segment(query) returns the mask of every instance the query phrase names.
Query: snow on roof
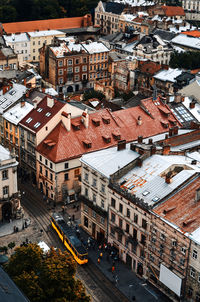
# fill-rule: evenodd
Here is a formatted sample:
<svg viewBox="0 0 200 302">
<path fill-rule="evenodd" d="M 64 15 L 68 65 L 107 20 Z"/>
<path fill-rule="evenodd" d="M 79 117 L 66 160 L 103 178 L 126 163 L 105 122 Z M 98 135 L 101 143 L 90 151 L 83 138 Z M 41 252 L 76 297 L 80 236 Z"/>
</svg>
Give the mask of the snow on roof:
<svg viewBox="0 0 200 302">
<path fill-rule="evenodd" d="M 195 106 L 194 108 L 190 108 L 190 104 L 192 100 L 193 99 L 189 97 L 185 97 L 185 98 L 183 103 L 185 107 L 189 110 L 196 119 L 200 122 L 200 104 L 197 102 L 196 101 Z"/>
<path fill-rule="evenodd" d="M 85 49 L 83 47 L 80 43 L 76 44 L 72 42 L 67 45 L 70 51 L 75 51 L 80 52 L 80 51 Z"/>
<path fill-rule="evenodd" d="M 92 106 L 95 107 L 99 104 L 99 101 L 97 100 L 95 101 L 89 101 Z"/>
<path fill-rule="evenodd" d="M 27 34 L 28 33 L 19 33 L 19 34 L 3 35 L 4 39 L 5 39 L 6 43 L 23 42 L 28 42 L 30 40 Z"/>
<path fill-rule="evenodd" d="M 17 104 L 3 114 L 3 118 L 12 123 L 13 124 L 18 125 L 19 122 L 32 110 L 34 106 L 31 104 L 27 102 L 24 102 L 24 106 L 21 102 Z"/>
<path fill-rule="evenodd" d="M 123 19 L 128 22 L 134 21 L 133 20 L 134 18 L 135 20 L 136 16 L 132 14 L 122 14 L 121 17 L 121 19 Z"/>
<path fill-rule="evenodd" d="M 134 42 L 127 44 L 123 47 L 123 50 L 128 52 L 133 53 L 133 50 L 138 41 L 134 41 Z"/>
<path fill-rule="evenodd" d="M 0 144 L 0 162 L 6 160 L 11 159 L 11 156 L 9 150 L 8 150 L 5 148 Z"/>
<path fill-rule="evenodd" d="M 129 172 L 120 179 L 118 183 L 123 183 L 122 187 L 128 190 L 131 194 L 134 194 L 138 197 L 143 199 L 150 205 L 154 205 L 158 201 L 162 199 L 174 190 L 188 179 L 198 171 L 199 173 L 200 168 L 196 166 L 191 166 L 191 159 L 189 159 L 184 156 L 168 155 L 170 156 L 157 155 L 153 155 L 145 160 L 142 167 L 136 167 Z M 178 173 L 174 176 L 172 182 L 169 184 L 165 182 L 165 177 L 160 176 L 167 171 L 175 165 L 184 167 L 185 169 Z"/>
<path fill-rule="evenodd" d="M 83 155 L 81 159 L 81 162 L 91 167 L 106 177 L 109 178 L 109 176 L 117 171 L 121 168 L 125 166 L 132 161 L 136 159 L 139 155 L 137 152 L 130 150 L 130 144 L 127 144 L 125 149 L 123 150 L 117 151 L 117 147 L 113 147 L 108 149 L 101 150 L 94 153 L 91 153 Z"/>
<path fill-rule="evenodd" d="M 63 34 L 64 37 L 64 33 L 60 31 L 56 30 L 43 30 L 45 31 L 40 31 L 28 32 L 28 33 L 31 37 L 35 37 L 48 36 L 54 35 L 54 36 Z"/>
<path fill-rule="evenodd" d="M 61 43 L 63 44 L 60 44 L 60 46 L 54 46 L 50 47 L 50 48 L 54 54 L 57 58 L 60 58 L 64 56 L 64 53 L 66 53 L 70 51 L 65 43 Z"/>
<path fill-rule="evenodd" d="M 189 47 L 190 48 L 198 49 L 199 51 L 200 47 L 200 38 L 197 38 L 185 35 L 186 34 L 179 34 L 179 35 L 174 38 L 173 38 L 171 42 L 177 44 Z"/>
<path fill-rule="evenodd" d="M 183 52 L 187 51 L 182 48 L 174 45 L 173 45 L 173 49 L 179 53 Z"/>
<path fill-rule="evenodd" d="M 175 82 L 175 78 L 181 74 L 182 72 L 182 70 L 169 68 L 168 70 L 162 70 L 157 73 L 154 77 L 156 79 L 163 81 Z"/>
<path fill-rule="evenodd" d="M 82 44 L 83 46 L 87 51 L 87 52 L 91 54 L 105 52 L 109 52 L 109 50 L 103 43 L 99 42 L 91 42 L 88 44 L 84 43 Z"/>
<path fill-rule="evenodd" d="M 4 114 L 2 113 L 5 112 L 5 111 L 19 100 L 21 99 L 23 95 L 26 91 L 27 89 L 24 85 L 13 83 L 13 88 L 12 88 L 7 92 L 3 95 L 0 96 L 0 114 Z"/>
<path fill-rule="evenodd" d="M 57 91 L 53 88 L 46 88 L 45 90 L 45 94 L 48 94 L 53 96 L 57 96 L 58 95 Z"/>
<path fill-rule="evenodd" d="M 153 1 L 137 0 L 115 0 L 115 2 L 120 3 L 127 4 L 133 7 L 146 6 L 153 6 L 155 3 Z"/>
</svg>

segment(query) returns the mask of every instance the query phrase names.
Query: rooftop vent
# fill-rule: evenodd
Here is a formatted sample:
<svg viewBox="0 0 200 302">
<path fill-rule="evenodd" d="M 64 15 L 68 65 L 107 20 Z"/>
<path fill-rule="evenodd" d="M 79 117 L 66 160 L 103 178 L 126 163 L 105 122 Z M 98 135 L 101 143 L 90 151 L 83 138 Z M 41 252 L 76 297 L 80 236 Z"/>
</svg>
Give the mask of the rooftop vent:
<svg viewBox="0 0 200 302">
<path fill-rule="evenodd" d="M 110 143 L 111 141 L 111 137 L 108 135 L 104 134 L 102 137 L 106 143 Z"/>
<path fill-rule="evenodd" d="M 116 140 L 120 140 L 121 139 L 121 135 L 118 131 L 114 131 L 112 134 L 114 139 Z"/>
<path fill-rule="evenodd" d="M 92 122 L 96 127 L 99 126 L 100 126 L 100 119 L 96 118 L 94 118 L 93 117 Z"/>
<path fill-rule="evenodd" d="M 86 148 L 91 148 L 92 146 L 92 145 L 91 141 L 87 140 L 84 140 L 83 143 Z"/>
<path fill-rule="evenodd" d="M 74 130 L 80 130 L 80 123 L 78 122 L 72 122 L 72 127 L 73 125 Z"/>
<path fill-rule="evenodd" d="M 102 119 L 105 124 L 110 124 L 110 118 L 106 116 L 103 116 Z"/>
<path fill-rule="evenodd" d="M 177 208 L 174 206 L 172 207 L 170 207 L 163 210 L 163 214 L 165 214 L 165 215 L 175 209 Z"/>
</svg>

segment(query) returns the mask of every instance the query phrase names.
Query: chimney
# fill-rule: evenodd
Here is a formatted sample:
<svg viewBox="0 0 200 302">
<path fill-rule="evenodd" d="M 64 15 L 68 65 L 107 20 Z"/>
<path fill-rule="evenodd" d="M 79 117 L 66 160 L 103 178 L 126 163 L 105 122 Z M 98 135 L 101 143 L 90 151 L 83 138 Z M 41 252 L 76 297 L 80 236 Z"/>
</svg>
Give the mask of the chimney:
<svg viewBox="0 0 200 302">
<path fill-rule="evenodd" d="M 23 98 L 21 101 L 21 108 L 25 106 L 25 100 Z"/>
<path fill-rule="evenodd" d="M 164 155 L 168 155 L 170 152 L 170 145 L 165 145 L 164 147 L 163 145 L 163 150 L 162 154 Z"/>
<path fill-rule="evenodd" d="M 142 165 L 143 161 L 141 157 L 140 156 L 137 160 L 137 165 L 138 167 L 142 167 Z"/>
<path fill-rule="evenodd" d="M 178 130 L 179 130 L 178 126 L 175 126 L 174 129 L 174 135 L 178 135 Z"/>
<path fill-rule="evenodd" d="M 165 139 L 168 139 L 169 135 L 168 137 L 168 134 L 165 134 Z"/>
<path fill-rule="evenodd" d="M 151 138 L 149 138 L 148 143 L 148 144 L 152 144 L 153 143 L 153 139 Z"/>
<path fill-rule="evenodd" d="M 189 105 L 190 110 L 191 109 L 195 108 L 195 103 L 197 103 L 193 100 L 192 100 Z"/>
<path fill-rule="evenodd" d="M 168 172 L 165 177 L 165 181 L 168 185 L 169 184 L 172 182 L 171 172 Z"/>
<path fill-rule="evenodd" d="M 180 103 L 182 100 L 181 94 L 180 93 L 176 93 L 175 95 L 174 102 L 176 103 Z"/>
<path fill-rule="evenodd" d="M 37 107 L 37 101 L 35 101 L 33 102 L 34 106 L 34 109 L 38 108 Z"/>
<path fill-rule="evenodd" d="M 54 106 L 54 99 L 50 97 L 47 97 L 47 106 L 51 108 Z"/>
<path fill-rule="evenodd" d="M 71 113 L 67 113 L 63 111 L 61 115 L 62 117 L 62 121 L 65 127 L 68 132 L 71 130 Z"/>
<path fill-rule="evenodd" d="M 120 140 L 119 142 L 118 140 L 117 151 L 120 151 L 126 149 L 126 140 Z"/>
<path fill-rule="evenodd" d="M 174 132 L 174 129 L 173 128 L 169 128 L 169 136 L 173 136 Z"/>
<path fill-rule="evenodd" d="M 140 116 L 138 116 L 137 123 L 139 126 L 142 125 L 142 117 Z"/>
<path fill-rule="evenodd" d="M 196 202 L 200 201 L 200 188 L 198 188 L 195 193 L 195 202 Z"/>
<path fill-rule="evenodd" d="M 154 145 L 152 145 L 150 151 L 151 149 L 151 155 L 155 154 L 156 152 L 156 146 Z"/>
<path fill-rule="evenodd" d="M 138 136 L 138 143 L 140 143 L 140 145 L 143 141 L 143 136 Z"/>
<path fill-rule="evenodd" d="M 87 128 L 89 127 L 89 115 L 87 111 L 87 108 L 82 114 L 82 121 L 86 129 Z"/>
</svg>

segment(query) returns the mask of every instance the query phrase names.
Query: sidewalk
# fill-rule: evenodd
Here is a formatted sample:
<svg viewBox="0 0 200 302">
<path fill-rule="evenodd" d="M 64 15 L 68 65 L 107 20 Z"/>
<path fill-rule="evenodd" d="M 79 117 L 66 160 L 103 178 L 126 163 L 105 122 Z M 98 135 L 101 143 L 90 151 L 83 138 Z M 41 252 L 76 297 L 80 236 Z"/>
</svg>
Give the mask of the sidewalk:
<svg viewBox="0 0 200 302">
<path fill-rule="evenodd" d="M 102 259 L 100 261 L 100 265 L 98 262 L 98 258 L 101 252 L 98 248 L 97 244 L 95 244 L 95 248 L 90 247 L 88 251 L 89 261 L 92 261 L 102 272 L 108 279 L 112 281 L 119 290 L 131 301 L 153 302 L 158 301 L 166 302 L 171 300 L 164 296 L 160 291 L 155 288 L 150 284 L 146 282 L 146 280 L 138 278 L 136 274 L 121 261 L 115 261 L 115 271 L 113 275 L 112 270 L 113 261 L 110 256 L 108 261 L 107 251 L 102 251 L 103 255 Z M 69 205 L 64 214 L 65 219 L 68 220 L 69 214 L 72 218 L 73 213 L 75 216 L 75 221 L 71 223 L 75 225 L 80 225 L 80 215 L 73 206 Z M 87 243 L 89 236 L 84 230 L 80 228 L 80 236 L 85 243 Z M 132 298 L 135 297 L 135 300 Z"/>
</svg>

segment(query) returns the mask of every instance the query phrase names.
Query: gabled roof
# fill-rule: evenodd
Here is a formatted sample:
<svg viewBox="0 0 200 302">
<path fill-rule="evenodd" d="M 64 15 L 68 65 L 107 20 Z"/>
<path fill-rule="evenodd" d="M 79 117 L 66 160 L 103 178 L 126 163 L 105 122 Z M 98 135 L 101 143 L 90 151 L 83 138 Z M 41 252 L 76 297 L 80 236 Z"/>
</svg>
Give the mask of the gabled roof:
<svg viewBox="0 0 200 302">
<path fill-rule="evenodd" d="M 3 23 L 2 25 L 6 33 L 26 32 L 30 32 L 46 30 L 50 29 L 53 30 L 53 29 L 58 30 L 70 28 L 78 28 L 83 26 L 83 18 L 85 17 L 75 17 L 73 18 L 67 18 L 53 19 L 43 20 L 29 21 L 21 22 Z"/>
<path fill-rule="evenodd" d="M 163 5 L 162 8 L 166 16 L 185 16 L 185 13 L 183 8 L 178 6 L 167 6 Z"/>
<path fill-rule="evenodd" d="M 151 98 L 142 101 L 140 106 L 117 111 L 112 113 L 106 109 L 93 113 L 89 113 L 89 127 L 86 129 L 81 121 L 81 117 L 73 118 L 72 123 L 71 130 L 68 132 L 61 121 L 45 139 L 56 143 L 54 146 L 50 148 L 43 142 L 37 147 L 37 151 L 54 162 L 60 162 L 74 158 L 80 157 L 85 153 L 91 152 L 107 148 L 117 145 L 117 139 L 113 136 L 113 132 L 118 131 L 120 134 L 120 139 L 124 139 L 129 142 L 136 140 L 138 136 L 143 135 L 144 138 L 157 134 L 166 132 L 166 129 L 160 121 L 166 121 L 171 128 L 171 123 L 169 119 L 177 122 L 177 125 L 181 125 L 171 112 L 168 116 L 159 110 L 161 108 L 166 108 L 170 111 L 167 105 L 163 105 L 159 100 L 155 102 Z M 98 126 L 92 122 L 93 118 L 100 120 L 100 124 Z M 91 146 L 87 147 L 82 141 L 91 141 Z M 138 117 L 141 117 L 141 125 L 138 125 Z"/>
<path fill-rule="evenodd" d="M 47 122 L 61 110 L 65 105 L 65 104 L 55 99 L 53 99 L 54 103 L 55 104 L 51 107 L 48 106 L 48 98 L 47 96 L 42 99 L 37 106 L 37 108 L 32 109 L 30 113 L 28 114 L 21 120 L 20 125 L 25 127 L 36 133 L 43 127 L 47 124 Z"/>
</svg>

